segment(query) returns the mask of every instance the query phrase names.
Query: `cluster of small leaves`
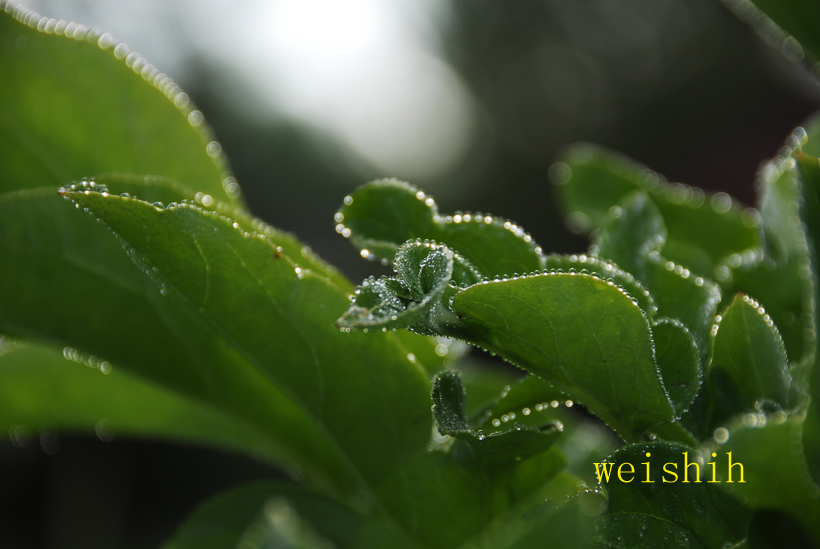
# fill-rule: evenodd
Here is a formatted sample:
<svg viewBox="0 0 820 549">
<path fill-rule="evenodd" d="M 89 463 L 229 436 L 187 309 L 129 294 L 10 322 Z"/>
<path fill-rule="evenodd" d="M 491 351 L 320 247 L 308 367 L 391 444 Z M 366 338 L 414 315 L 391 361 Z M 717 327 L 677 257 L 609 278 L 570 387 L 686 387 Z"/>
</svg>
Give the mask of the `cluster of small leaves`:
<svg viewBox="0 0 820 549">
<path fill-rule="evenodd" d="M 630 443 L 646 437 L 681 442 L 691 448 L 724 444 L 741 424 L 800 422 L 807 400 L 805 373 L 814 356 L 813 325 L 808 240 L 800 220 L 800 189 L 811 184 L 803 166 L 817 163 L 799 148 L 807 142 L 806 132 L 798 128 L 788 147 L 762 172 L 760 209 L 744 208 L 723 192 L 710 196 L 699 189 L 665 182 L 661 176 L 618 155 L 584 144 L 570 149 L 550 172 L 566 208 L 569 226 L 591 235 L 593 244 L 585 255 L 548 257 L 519 226 L 491 215 L 463 213 L 442 216 L 430 196 L 405 183 L 389 179 L 365 185 L 347 197 L 336 216 L 337 230 L 352 240 L 365 257 L 387 258 L 393 251 L 394 277 L 369 278 L 356 291 L 349 310 L 337 321 L 343 329 L 404 328 L 420 333 L 458 338 L 499 355 L 586 406 Z M 500 446 L 506 441 L 511 456 L 519 452 L 507 426 L 496 425 L 489 435 L 472 431 L 463 412 L 461 386 L 450 373 L 434 381 L 435 416 L 441 433 L 467 442 L 475 454 L 504 454 Z M 817 487 L 804 478 L 804 498 Z M 509 257 L 489 254 L 487 250 L 512 250 Z M 402 219 L 399 230 L 387 224 L 387 219 Z M 788 335 L 784 341 L 778 323 Z"/>
<path fill-rule="evenodd" d="M 193 104 L 172 80 L 108 35 L 0 1 L 0 250 L 0 428 L 18 446 L 38 435 L 48 452 L 58 432 L 96 432 L 100 438 L 134 434 L 218 446 L 268 461 L 301 482 L 251 484 L 222 495 L 199 509 L 168 544 L 167 548 L 256 546 L 299 547 L 456 547 L 468 542 L 488 549 L 554 547 L 737 547 L 760 542 L 760 524 L 783 524 L 783 540 L 820 542 L 820 410 L 808 400 L 820 397 L 814 313 L 820 290 L 814 246 L 820 239 L 820 123 L 794 133 L 776 159 L 761 170 L 759 207 L 747 209 L 728 196 L 674 183 L 623 157 L 585 144 L 571 148 L 550 171 L 572 230 L 590 235 L 592 244 L 583 255 L 547 255 L 518 224 L 486 213 L 441 215 L 430 195 L 398 180 L 375 181 L 350 194 L 335 217 L 337 232 L 354 242 L 363 257 L 391 262 L 397 274 L 353 285 L 297 239 L 249 215 L 219 144 Z M 728 452 L 742 458 L 748 482 L 742 484 L 662 483 L 660 465 L 699 455 L 704 471 Z M 454 370 L 454 338 L 487 349 L 530 373 L 520 381 Z M 591 462 L 613 467 L 646 459 L 646 482 L 625 483 L 592 475 Z M 806 19 L 772 7 L 772 16 L 800 39 Z M 612 431 L 570 412 L 577 402 L 599 417 Z M 483 391 L 484 401 L 471 403 L 468 391 Z"/>
</svg>

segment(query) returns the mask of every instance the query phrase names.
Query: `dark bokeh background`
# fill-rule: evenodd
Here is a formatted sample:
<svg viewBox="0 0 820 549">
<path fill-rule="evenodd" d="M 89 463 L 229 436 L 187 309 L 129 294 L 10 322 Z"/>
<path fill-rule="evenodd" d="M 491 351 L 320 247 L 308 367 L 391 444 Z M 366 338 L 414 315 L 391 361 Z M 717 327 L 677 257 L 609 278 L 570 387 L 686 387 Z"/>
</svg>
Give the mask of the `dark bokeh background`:
<svg viewBox="0 0 820 549">
<path fill-rule="evenodd" d="M 578 140 L 593 141 L 623 152 L 676 181 L 727 191 L 748 203 L 754 202 L 753 182 L 759 162 L 774 155 L 790 131 L 820 106 L 820 89 L 807 72 L 770 47 L 716 0 L 552 0 L 546 1 L 450 0 L 451 13 L 443 39 L 445 57 L 470 88 L 477 105 L 473 144 L 462 160 L 442 174 L 412 183 L 432 189 L 443 211 L 464 210 L 491 212 L 520 222 L 547 251 L 569 252 L 584 249 L 585 243 L 565 230 L 545 174 L 562 146 Z M 203 449 L 156 442 L 62 436 L 58 452 L 48 456 L 36 442 L 24 448 L 0 445 L 0 548 L 35 547 L 133 548 L 156 547 L 201 500 L 242 480 L 278 476 L 277 472 L 249 459 Z M 380 268 L 361 259 L 352 247 L 334 232 L 332 217 L 346 192 L 370 178 L 403 174 L 384 173 L 363 162 L 342 142 L 296 122 L 264 122 L 240 108 L 225 81 L 231 78 L 231 68 L 205 57 L 192 57 L 183 86 L 206 115 L 229 158 L 252 211 L 274 225 L 295 232 L 324 257 L 356 280 Z"/>
</svg>

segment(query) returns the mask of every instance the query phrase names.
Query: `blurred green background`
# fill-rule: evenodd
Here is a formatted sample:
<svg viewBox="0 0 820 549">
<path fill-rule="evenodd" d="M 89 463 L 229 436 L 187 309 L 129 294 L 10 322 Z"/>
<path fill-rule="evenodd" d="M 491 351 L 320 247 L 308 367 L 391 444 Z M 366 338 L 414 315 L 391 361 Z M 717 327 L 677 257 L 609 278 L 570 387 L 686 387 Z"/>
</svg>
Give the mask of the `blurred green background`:
<svg viewBox="0 0 820 549">
<path fill-rule="evenodd" d="M 442 211 L 483 211 L 513 219 L 527 229 L 546 251 L 569 252 L 585 249 L 586 241 L 566 231 L 546 174 L 560 147 L 579 140 L 593 141 L 629 155 L 673 180 L 731 193 L 747 203 L 754 202 L 754 179 L 759 162 L 774 155 L 791 129 L 820 107 L 820 85 L 807 69 L 766 43 L 717 0 L 448 0 L 285 0 L 226 2 L 43 0 L 23 3 L 45 15 L 83 23 L 111 33 L 176 80 L 203 111 L 222 144 L 253 213 L 279 228 L 290 230 L 356 281 L 385 268 L 365 261 L 333 229 L 333 215 L 346 193 L 367 180 L 391 175 L 410 181 L 436 197 Z M 241 480 L 279 477 L 278 473 L 254 461 L 219 452 L 159 442 L 62 436 L 56 444 L 0 445 L 0 547 L 140 548 L 157 546 L 200 501 Z"/>
</svg>

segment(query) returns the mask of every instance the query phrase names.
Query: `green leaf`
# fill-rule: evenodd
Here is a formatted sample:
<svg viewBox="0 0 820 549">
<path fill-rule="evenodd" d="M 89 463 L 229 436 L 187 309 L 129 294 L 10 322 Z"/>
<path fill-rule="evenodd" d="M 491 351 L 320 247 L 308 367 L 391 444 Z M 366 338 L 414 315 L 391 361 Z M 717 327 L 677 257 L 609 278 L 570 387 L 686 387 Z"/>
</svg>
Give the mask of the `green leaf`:
<svg viewBox="0 0 820 549">
<path fill-rule="evenodd" d="M 820 59 L 820 38 L 818 38 L 818 26 L 817 22 L 820 18 L 820 6 L 810 0 L 751 0 L 753 4 L 785 31 L 793 36 L 808 53 L 816 60 Z"/>
<path fill-rule="evenodd" d="M 731 493 L 744 500 L 752 509 L 777 509 L 794 517 L 813 538 L 815 544 L 820 544 L 820 525 L 816 519 L 820 514 L 820 486 L 812 480 L 802 448 L 801 438 L 806 427 L 799 416 L 789 416 L 782 411 L 771 414 L 749 413 L 728 426 L 722 445 L 712 444 L 713 459 L 716 463 L 718 472 L 724 482 L 721 487 L 731 489 Z M 743 467 L 733 466 L 733 484 L 726 483 L 727 455 L 731 451 L 733 463 L 741 463 Z M 745 483 L 739 483 L 741 470 L 744 476 Z"/>
<path fill-rule="evenodd" d="M 467 392 L 465 404 L 466 410 L 471 423 L 480 427 L 488 421 L 493 406 L 509 392 L 511 388 L 521 381 L 521 372 L 499 368 L 494 363 L 473 355 L 461 360 L 455 365 L 455 369 L 460 372 Z"/>
<path fill-rule="evenodd" d="M 604 539 L 604 546 L 610 548 L 650 548 L 663 547 L 671 549 L 696 547 L 720 549 L 735 546 L 745 538 L 750 513 L 733 498 L 711 484 L 692 480 L 692 468 L 688 484 L 682 481 L 684 469 L 684 452 L 688 463 L 696 461 L 697 451 L 689 447 L 673 443 L 656 442 L 628 446 L 613 453 L 603 466 L 612 466 L 609 479 L 604 478 L 603 482 L 609 494 L 609 506 L 598 522 L 598 528 Z M 663 479 L 672 480 L 672 474 L 663 471 L 664 466 L 671 463 L 676 466 L 668 469 L 677 472 L 677 481 L 663 483 Z M 623 481 L 618 478 L 618 470 L 623 465 Z"/>
<path fill-rule="evenodd" d="M 778 332 L 773 323 L 759 303 L 746 296 L 737 295 L 716 325 L 709 371 L 709 375 L 720 368 L 732 379 L 750 407 L 760 409 L 767 406 L 782 409 L 788 407 L 789 391 L 791 380 L 785 348 Z"/>
<path fill-rule="evenodd" d="M 584 254 L 578 255 L 566 255 L 550 254 L 545 257 L 545 270 L 552 272 L 572 272 L 589 273 L 613 283 L 625 291 L 630 297 L 635 299 L 640 307 L 646 314 L 649 319 L 653 318 L 657 311 L 657 306 L 654 299 L 648 290 L 631 274 L 621 269 L 616 265 L 607 260 Z"/>
<path fill-rule="evenodd" d="M 246 544 L 252 540 L 262 540 L 275 547 L 329 547 L 328 542 L 344 548 L 410 547 L 402 537 L 384 525 L 360 514 L 338 502 L 298 486 L 271 482 L 257 482 L 243 485 L 216 496 L 199 507 L 185 522 L 170 540 L 163 545 L 163 549 L 231 549 Z"/>
<path fill-rule="evenodd" d="M 610 210 L 610 219 L 601 230 L 591 250 L 600 256 L 612 260 L 640 280 L 654 299 L 659 315 L 679 320 L 690 330 L 701 351 L 701 356 L 705 356 L 706 338 L 720 299 L 720 288 L 708 279 L 696 275 L 689 269 L 668 260 L 661 255 L 660 251 L 667 241 L 664 221 L 658 209 L 644 192 L 629 194 Z"/>
<path fill-rule="evenodd" d="M 753 297 L 764 306 L 780 331 L 788 354 L 791 359 L 797 361 L 813 353 L 813 345 L 806 338 L 807 330 L 812 330 L 808 321 L 811 315 L 809 301 L 811 296 L 809 274 L 805 266 L 809 263 L 805 226 L 800 220 L 800 187 L 794 160 L 778 156 L 761 169 L 759 178 L 761 223 L 765 237 L 766 253 L 762 261 L 754 262 L 745 262 L 731 271 L 732 284 L 727 293 L 743 292 Z M 799 128 L 788 142 L 805 144 L 805 133 Z"/>
<path fill-rule="evenodd" d="M 13 347 L 0 357 L 0 432 L 28 433 L 95 432 L 116 435 L 156 437 L 225 448 L 271 459 L 280 459 L 280 453 L 264 432 L 233 416 L 222 411 L 134 376 L 93 355 L 85 355 L 74 349 L 67 348 L 62 352 L 37 346 Z"/>
<path fill-rule="evenodd" d="M 443 435 L 454 437 L 467 443 L 474 454 L 480 461 L 499 465 L 510 464 L 531 458 L 546 451 L 551 447 L 562 430 L 560 424 L 549 422 L 535 428 L 518 423 L 510 430 L 493 432 L 488 435 L 483 430 L 475 431 L 470 428 L 465 409 L 465 390 L 459 374 L 455 372 L 448 372 L 437 376 L 433 380 L 432 396 L 434 403 L 433 412 L 439 431 Z"/>
<path fill-rule="evenodd" d="M 787 409 L 790 405 L 790 388 L 792 376 L 784 346 L 778 332 L 760 304 L 749 297 L 738 294 L 721 316 L 717 317 L 711 333 L 710 342 L 711 353 L 709 366 L 705 374 L 705 382 L 689 412 L 683 416 L 683 422 L 701 439 L 711 435 L 716 428 L 724 427 L 735 417 L 741 414 L 763 410 Z"/>
<path fill-rule="evenodd" d="M 0 180 L 0 190 L 56 186 L 104 172 L 154 174 L 173 179 L 231 207 L 239 205 L 239 188 L 230 172 L 225 158 L 211 131 L 202 121 L 202 115 L 174 82 L 136 54 L 126 57 L 121 48 L 115 52 L 109 36 L 73 24 L 50 26 L 50 34 L 39 27 L 40 17 L 25 8 L 0 10 L 0 71 L 4 76 L 0 85 L 0 148 L 4 151 L 3 176 Z"/>
<path fill-rule="evenodd" d="M 559 390 L 537 376 L 531 374 L 516 383 L 507 386 L 501 393 L 490 407 L 484 411 L 478 419 L 478 425 L 483 429 L 491 429 L 509 421 L 519 421 L 529 425 L 541 424 L 546 420 L 557 420 L 563 423 L 569 422 L 571 417 L 566 406 L 567 396 Z"/>
<path fill-rule="evenodd" d="M 445 286 L 450 276 L 447 249 L 432 243 L 410 243 L 422 251 L 409 262 L 402 259 L 408 255 L 399 252 L 396 263 L 398 278 L 367 279 L 358 290 L 359 295 L 340 322 L 345 329 L 381 325 L 383 329 L 403 326 L 421 333 L 432 333 L 459 338 L 497 353 L 555 385 L 559 390 L 585 404 L 628 440 L 637 437 L 650 426 L 674 419 L 671 404 L 663 388 L 655 362 L 648 320 L 638 303 L 612 281 L 581 273 L 549 273 L 481 283 L 460 291 L 458 283 Z M 414 294 L 407 280 L 421 279 L 419 274 L 407 273 L 405 269 L 423 270 L 428 261 L 437 267 L 429 271 L 441 277 L 438 283 L 424 275 L 425 283 Z M 590 357 L 586 348 L 571 345 L 580 338 L 596 342 Z M 434 300 L 425 292 L 432 288 L 443 297 Z"/>
<path fill-rule="evenodd" d="M 113 194 L 119 194 L 125 197 L 133 197 L 149 203 L 159 203 L 158 206 L 175 206 L 179 203 L 190 203 L 209 211 L 225 214 L 230 213 L 236 222 L 248 232 L 257 232 L 276 239 L 278 257 L 284 254 L 296 259 L 309 268 L 323 273 L 337 286 L 348 291 L 353 291 L 350 282 L 333 267 L 325 262 L 307 246 L 292 234 L 274 227 L 238 208 L 232 207 L 224 202 L 216 200 L 167 177 L 116 173 L 105 173 L 97 175 L 83 187 L 83 182 L 63 186 L 70 190 L 101 190 L 106 189 Z"/>
<path fill-rule="evenodd" d="M 568 496 L 577 492 L 579 483 L 594 486 L 597 482 L 590 470 L 589 463 L 603 459 L 620 445 L 621 441 L 608 429 L 595 420 L 591 420 L 574 410 L 574 402 L 556 388 L 532 374 L 517 383 L 505 388 L 497 402 L 479 418 L 479 428 L 489 432 L 512 422 L 536 427 L 542 425 L 547 421 L 558 422 L 563 426 L 563 433 L 554 446 L 572 458 L 568 465 L 568 471 L 577 476 L 572 486 L 574 491 L 564 494 Z"/>
<path fill-rule="evenodd" d="M 409 184 L 393 179 L 375 181 L 360 187 L 344 200 L 344 204 L 336 215 L 336 231 L 349 237 L 366 258 L 372 255 L 385 261 L 392 260 L 399 248 L 407 241 L 419 239 L 435 241 L 444 244 L 465 258 L 486 277 L 529 273 L 542 269 L 541 249 L 519 226 L 496 216 L 458 213 L 446 216 L 440 215 L 433 199 Z"/>
<path fill-rule="evenodd" d="M 812 304 L 811 313 L 815 315 L 820 301 L 820 277 L 818 273 L 820 262 L 818 251 L 820 244 L 820 159 L 798 151 L 796 156 L 798 175 L 801 186 L 803 201 L 802 218 L 806 226 L 810 256 L 812 292 Z M 820 402 L 820 356 L 816 347 L 820 332 L 820 328 L 817 324 L 817 319 L 813 317 L 811 327 L 812 336 L 809 340 L 813 343 L 814 358 L 811 362 L 808 378 L 808 392 L 815 405 L 808 405 L 807 415 L 803 431 L 803 442 L 807 463 L 815 482 L 820 481 L 820 406 L 816 403 Z"/>
<path fill-rule="evenodd" d="M 658 254 L 650 254 L 646 267 L 646 278 L 643 282 L 657 302 L 658 315 L 678 320 L 686 326 L 694 338 L 703 357 L 706 352 L 708 334 L 721 299 L 721 292 L 719 286 L 707 278 L 697 276 L 688 269 L 664 258 Z"/>
<path fill-rule="evenodd" d="M 558 185 L 559 195 L 567 212 L 569 225 L 580 233 L 607 226 L 611 219 L 611 211 L 625 196 L 638 191 L 648 192 L 661 215 L 667 232 L 666 241 L 661 251 L 665 257 L 701 276 L 723 279 L 724 270 L 719 270 L 728 257 L 759 248 L 762 242 L 758 226 L 759 216 L 755 210 L 742 207 L 724 192 L 709 196 L 700 189 L 680 184 L 668 184 L 662 177 L 643 166 L 624 157 L 587 144 L 580 144 L 569 149 L 558 164 L 551 169 L 553 182 Z"/>
<path fill-rule="evenodd" d="M 703 373 L 700 363 L 698 348 L 693 338 L 686 327 L 678 321 L 667 319 L 659 319 L 653 323 L 652 330 L 656 360 L 665 387 L 674 406 L 677 417 L 681 416 L 693 402 L 702 383 Z"/>
<path fill-rule="evenodd" d="M 88 244 L 98 245 L 95 232 L 67 249 L 86 255 L 84 272 L 71 279 L 73 286 L 93 292 L 79 297 L 65 291 L 48 294 L 47 298 L 66 293 L 77 302 L 44 320 L 43 308 L 32 307 L 32 296 L 21 294 L 17 276 L 7 281 L 5 321 L 0 330 L 60 340 L 160 383 L 231 411 L 264 430 L 293 464 L 298 462 L 309 481 L 347 497 L 356 486 L 415 542 L 438 546 L 457 543 L 479 529 L 480 512 L 453 517 L 446 537 L 437 536 L 429 525 L 439 520 L 442 505 L 484 505 L 483 489 L 468 470 L 456 474 L 448 463 L 428 457 L 426 449 L 430 431 L 428 376 L 417 358 L 415 364 L 395 334 L 344 334 L 332 325 L 336 313 L 349 299 L 325 274 L 302 267 L 286 255 L 277 256 L 275 238 L 245 232 L 238 223 L 187 204 L 165 209 L 118 196 L 65 191 L 82 208 L 87 208 L 116 234 L 139 269 L 133 270 L 138 289 L 132 301 L 138 325 L 123 325 L 119 297 L 105 278 L 94 284 L 82 279 L 86 270 L 106 274 L 107 262 L 128 261 L 109 248 L 98 257 Z M 434 482 L 441 497 L 418 508 L 429 486 L 425 474 Z M 14 268 L 30 268 L 32 248 L 23 248 Z M 114 300 L 89 308 L 86 301 L 111 290 Z M 46 224 L 39 229 L 46 235 L 70 238 Z M 48 261 L 66 249 L 58 239 Z M 88 327 L 96 319 L 104 328 Z M 16 227 L 33 231 L 31 224 Z M 39 291 L 48 285 L 34 284 Z"/>
<path fill-rule="evenodd" d="M 173 300 L 123 253 L 122 245 L 109 231 L 56 195 L 54 189 L 33 189 L 0 195 L 0 246 L 5 260 L 0 265 L 0 332 L 24 339 L 44 341 L 59 347 L 68 346 L 111 363 L 115 369 L 133 373 L 151 382 L 232 415 L 261 432 L 276 449 L 277 461 L 292 467 L 298 462 L 305 475 L 316 483 L 343 491 L 352 489 L 356 482 L 320 427 L 289 396 L 267 381 L 266 375 L 229 345 L 224 335 L 205 328 L 196 313 Z M 420 401 L 426 400 L 426 389 L 421 388 Z M 121 202 L 136 203 L 118 197 Z"/>
<path fill-rule="evenodd" d="M 653 355 L 649 323 L 639 307 L 619 289 L 600 279 L 581 274 L 545 274 L 477 285 L 458 293 L 453 301 L 453 309 L 472 331 L 471 341 L 495 352 L 546 380 L 574 399 L 582 403 L 611 426 L 626 440 L 635 440 L 650 426 L 674 419 L 673 410 L 659 377 Z M 578 341 L 590 342 L 579 346 Z"/>
<path fill-rule="evenodd" d="M 792 258 L 784 268 L 778 268 L 770 262 L 761 262 L 748 267 L 742 267 L 732 272 L 733 283 L 731 289 L 732 293 L 742 292 L 760 302 L 777 327 L 788 355 L 790 359 L 797 362 L 810 355 L 814 351 L 811 341 L 806 339 L 807 325 L 810 288 L 808 273 L 805 267 L 807 262 L 805 258 Z"/>
<path fill-rule="evenodd" d="M 355 292 L 350 308 L 337 322 L 340 327 L 347 328 L 353 327 L 390 329 L 409 328 L 418 333 L 433 335 L 446 331 L 445 326 L 459 324 L 447 305 L 458 285 L 471 285 L 481 280 L 481 276 L 471 264 L 445 246 L 427 241 L 410 241 L 399 248 L 394 263 L 399 275 L 395 277 L 367 278 Z"/>
<path fill-rule="evenodd" d="M 666 241 L 666 230 L 662 216 L 648 195 L 642 191 L 626 195 L 609 212 L 611 218 L 602 229 L 599 237 L 595 239 L 594 244 L 597 248 L 597 255 L 615 262 L 620 267 L 642 280 L 646 277 L 646 261 L 651 252 L 659 253 Z"/>
</svg>

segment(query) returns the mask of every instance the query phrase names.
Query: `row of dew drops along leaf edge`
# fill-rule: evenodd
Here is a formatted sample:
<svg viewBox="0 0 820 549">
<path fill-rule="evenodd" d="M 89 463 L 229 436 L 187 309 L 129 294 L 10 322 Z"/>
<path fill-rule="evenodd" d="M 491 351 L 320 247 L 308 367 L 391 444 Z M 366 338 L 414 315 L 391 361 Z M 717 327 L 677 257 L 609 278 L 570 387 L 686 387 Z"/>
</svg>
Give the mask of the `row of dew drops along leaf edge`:
<svg viewBox="0 0 820 549">
<path fill-rule="evenodd" d="M 83 353 L 70 347 L 64 347 L 63 356 L 66 360 L 80 364 L 99 371 L 103 374 L 110 374 L 112 370 L 110 362 L 95 356 Z M 55 455 L 59 450 L 59 440 L 52 425 L 44 424 L 39 427 L 39 440 L 42 450 L 48 455 Z M 28 426 L 24 425 L 12 425 L 8 431 L 8 437 L 11 444 L 17 448 L 25 448 L 31 444 L 33 436 Z M 25 343 L 0 336 L 0 357 L 15 350 L 25 348 Z M 105 442 L 113 440 L 113 435 L 105 420 L 100 420 L 95 427 L 95 431 L 99 439 Z"/>
<path fill-rule="evenodd" d="M 207 203 L 213 204 L 213 200 L 207 200 L 210 196 L 197 193 L 198 200 L 194 203 L 184 200 L 178 203 L 171 203 L 166 206 L 160 202 L 149 204 L 158 210 L 173 211 L 179 208 L 191 208 L 207 215 L 215 216 L 228 223 L 234 229 L 240 232 L 244 238 L 257 238 L 268 243 L 274 248 L 277 259 L 282 258 L 291 263 L 297 278 L 302 279 L 309 274 L 314 274 L 312 269 L 302 267 L 284 252 L 283 248 L 269 239 L 276 235 L 276 229 L 255 218 L 252 222 L 256 232 L 252 233 L 245 231 L 238 222 L 216 211 L 202 208 Z M 105 198 L 111 196 L 106 186 L 95 182 L 93 178 L 84 179 L 78 184 L 72 184 L 58 189 L 58 193 L 62 196 L 69 192 L 82 192 L 87 195 L 98 193 Z M 309 246 L 302 246 L 300 251 L 302 256 L 324 267 L 328 276 L 333 276 L 336 272 L 335 267 L 325 263 Z M 122 193 L 119 198 L 126 200 L 134 199 L 127 193 Z M 161 295 L 166 295 L 167 291 L 164 285 L 159 282 Z M 72 199 L 76 208 L 80 210 L 80 204 Z M 92 214 L 88 209 L 83 209 L 99 221 L 102 221 Z M 154 274 L 149 272 L 148 275 L 155 279 Z M 222 203 L 217 201 L 217 205 Z"/>
<path fill-rule="evenodd" d="M 221 144 L 215 140 L 213 131 L 205 122 L 202 112 L 197 110 L 186 93 L 168 76 L 149 63 L 136 52 L 131 52 L 126 43 L 116 43 L 112 35 L 84 25 L 44 16 L 11 0 L 0 0 L 0 10 L 11 13 L 14 18 L 33 29 L 46 34 L 60 35 L 72 39 L 98 45 L 103 51 L 113 47 L 113 54 L 116 59 L 125 61 L 126 65 L 161 92 L 179 109 L 192 127 L 197 129 L 201 139 L 206 146 L 206 152 L 222 175 L 222 187 L 228 197 L 234 200 L 241 195 L 241 188 L 230 170 L 227 158 L 223 153 Z"/>
<path fill-rule="evenodd" d="M 487 224 L 498 223 L 518 237 L 529 243 L 533 242 L 531 235 L 527 233 L 518 225 L 502 218 L 486 215 L 479 213 L 474 214 L 459 212 L 451 216 L 441 217 L 436 211 L 434 221 L 457 224 L 474 222 Z M 631 274 L 619 269 L 613 264 L 585 254 L 567 256 L 570 262 L 583 264 L 588 263 L 595 266 L 602 265 L 607 273 L 622 275 L 642 290 L 645 297 L 651 297 L 649 292 Z M 534 272 L 530 275 L 555 274 L 582 274 L 591 276 L 599 280 L 605 280 L 610 286 L 616 286 L 636 304 L 636 300 L 630 296 L 627 291 L 608 280 L 604 279 L 582 268 L 579 272 L 572 268 L 566 271 L 559 269 L 553 269 Z M 333 216 L 336 224 L 336 232 L 348 239 L 352 234 L 352 230 L 342 224 L 345 215 L 340 211 Z M 493 281 L 517 280 L 529 276 L 525 274 L 513 273 L 496 276 Z M 431 207 L 435 207 L 434 198 L 417 189 L 416 198 Z M 540 246 L 536 246 L 533 250 L 541 259 L 542 268 L 545 269 L 547 257 Z M 359 254 L 365 259 L 375 259 L 375 255 L 366 249 L 362 249 Z M 354 198 L 349 195 L 344 197 L 344 205 L 352 205 Z M 435 245 L 435 241 L 424 239 L 415 239 L 419 243 Z M 695 284 L 702 285 L 704 280 L 698 277 Z M 385 266 L 389 263 L 387 259 L 381 259 L 381 263 Z M 480 284 L 488 284 L 490 279 L 483 279 Z M 675 269 L 674 263 L 671 267 L 667 264 L 669 270 Z M 355 301 L 355 296 L 350 296 L 351 301 Z M 462 284 L 461 289 L 469 286 Z M 350 328 L 341 329 L 349 332 Z M 409 188 L 416 190 L 411 184 Z"/>
<path fill-rule="evenodd" d="M 29 446 L 32 440 L 32 435 L 28 427 L 24 425 L 11 425 L 8 430 L 8 439 L 12 446 L 16 448 L 23 448 Z M 56 436 L 48 426 L 43 426 L 40 430 L 40 441 L 43 451 L 52 456 L 59 449 L 59 443 Z M 0 357 L 16 350 L 25 348 L 26 344 L 20 341 L 14 340 L 0 334 Z"/>
<path fill-rule="evenodd" d="M 790 413 L 783 410 L 778 410 L 769 414 L 759 411 L 755 413 L 747 413 L 736 419 L 729 425 L 716 428 L 711 438 L 704 441 L 701 455 L 697 459 L 702 463 L 703 457 L 719 447 L 729 442 L 732 431 L 741 428 L 756 428 L 761 429 L 769 425 L 781 425 L 787 422 L 803 423 L 809 401 L 808 393 L 801 390 L 801 397 L 796 410 Z M 795 168 L 794 154 L 808 142 L 808 135 L 803 127 L 797 127 L 787 139 L 785 144 L 778 152 L 777 156 L 763 165 L 759 171 L 758 178 L 761 183 L 770 183 L 777 179 L 785 170 L 791 170 Z M 800 274 L 807 286 L 805 308 L 807 312 L 805 339 L 810 346 L 802 360 L 812 362 L 816 349 L 816 340 L 814 327 L 816 305 L 812 298 L 814 281 L 811 275 L 808 254 L 808 245 L 805 239 L 805 226 L 800 232 L 802 253 Z M 743 300 L 758 311 L 768 326 L 776 329 L 773 322 L 762 306 L 750 296 L 744 296 Z M 809 487 L 809 495 L 814 498 L 820 497 L 820 487 L 807 471 L 803 471 L 804 485 Z M 799 218 L 799 203 L 790 205 L 793 217 L 791 221 L 802 227 L 802 222 Z M 802 442 L 799 438 L 792 441 L 791 453 L 802 454 Z M 722 316 L 717 314 L 710 333 L 714 337 L 719 329 Z"/>
<path fill-rule="evenodd" d="M 680 183 L 668 183 L 664 176 L 633 160 L 620 153 L 608 152 L 619 163 L 617 167 L 630 178 L 637 180 L 645 190 L 661 196 L 670 203 L 699 209 L 708 199 L 713 212 L 724 214 L 734 210 L 740 212 L 741 223 L 748 228 L 759 228 L 761 218 L 758 209 L 749 206 L 740 211 L 741 206 L 727 193 L 721 192 L 709 195 L 699 188 Z M 737 268 L 745 264 L 753 263 L 762 259 L 759 250 L 751 249 L 731 255 L 715 268 L 714 278 L 726 284 L 731 282 L 731 268 Z M 573 163 L 584 164 L 591 162 L 595 155 L 595 150 L 590 144 L 582 143 L 571 146 L 566 153 Z M 566 223 L 571 232 L 578 234 L 586 234 L 593 224 L 585 213 L 577 211 L 567 215 Z M 572 178 L 571 168 L 566 162 L 555 162 L 548 171 L 549 178 L 554 185 L 559 186 L 566 184 Z M 622 209 L 616 205 L 609 209 L 610 217 L 617 218 L 622 214 Z"/>
<path fill-rule="evenodd" d="M 410 184 L 406 184 L 408 189 L 415 192 L 416 198 L 424 203 L 434 211 L 433 221 L 436 223 L 455 224 L 468 223 L 472 222 L 489 225 L 494 223 L 513 233 L 517 237 L 522 239 L 527 243 L 533 243 L 532 236 L 526 232 L 517 224 L 499 217 L 480 213 L 471 214 L 458 211 L 454 215 L 441 216 L 438 212 L 434 198 Z M 344 214 L 339 210 L 334 216 L 336 224 L 335 231 L 347 239 L 352 235 L 352 231 L 343 224 Z M 362 249 L 360 253 L 365 259 L 376 259 L 367 249 Z M 353 204 L 353 197 L 349 195 L 344 197 L 343 203 L 348 206 Z M 536 246 L 533 251 L 540 256 L 544 253 L 540 246 Z M 382 259 L 382 264 L 388 264 L 387 259 Z M 386 181 L 398 182 L 397 178 Z"/>
</svg>

